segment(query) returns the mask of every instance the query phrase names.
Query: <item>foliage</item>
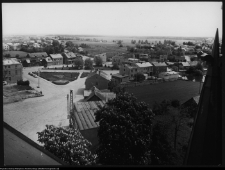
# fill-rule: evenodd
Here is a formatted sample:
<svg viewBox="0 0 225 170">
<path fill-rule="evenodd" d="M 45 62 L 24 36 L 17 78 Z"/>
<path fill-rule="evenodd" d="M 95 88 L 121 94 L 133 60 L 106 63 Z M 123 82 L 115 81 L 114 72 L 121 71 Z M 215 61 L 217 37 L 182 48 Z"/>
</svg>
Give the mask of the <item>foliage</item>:
<svg viewBox="0 0 225 170">
<path fill-rule="evenodd" d="M 84 138 L 78 130 L 72 128 L 68 129 L 67 129 L 60 127 L 56 127 L 52 125 L 46 125 L 46 129 L 45 129 L 41 132 L 37 132 L 38 136 L 38 141 L 43 144 L 44 144 L 44 148 L 52 153 L 56 156 L 63 160 L 65 162 L 70 164 L 71 165 L 94 165 L 96 161 L 96 155 L 92 155 L 88 148 L 90 145 L 91 147 L 91 143 L 85 139 Z"/>
<path fill-rule="evenodd" d="M 93 61 L 89 58 L 87 58 L 84 63 L 85 69 L 92 69 L 93 65 Z"/>
<path fill-rule="evenodd" d="M 112 69 L 114 69 L 118 70 L 119 68 L 118 64 L 116 63 L 114 63 L 112 67 Z"/>
<path fill-rule="evenodd" d="M 67 47 L 73 47 L 74 45 L 72 41 L 67 41 L 66 44 Z"/>
<path fill-rule="evenodd" d="M 145 78 L 144 74 L 143 74 L 139 72 L 134 75 L 134 80 L 140 82 L 145 80 Z"/>
<path fill-rule="evenodd" d="M 30 84 L 29 80 L 26 81 L 20 80 L 18 82 L 17 80 L 17 85 L 29 86 Z"/>
<path fill-rule="evenodd" d="M 156 115 L 163 115 L 167 113 L 168 112 L 168 108 L 170 104 L 170 101 L 166 100 L 164 100 L 160 103 L 155 101 L 153 105 L 153 113 Z"/>
<path fill-rule="evenodd" d="M 173 152 L 173 148 L 171 146 L 169 142 L 168 135 L 169 124 L 167 124 L 163 123 L 159 121 L 153 126 L 152 139 L 151 147 L 152 149 L 152 165 L 170 165 L 174 164 L 174 159 L 176 158 Z"/>
<path fill-rule="evenodd" d="M 74 63 L 77 68 L 83 68 L 84 63 L 82 58 L 78 58 L 74 60 Z"/>
<path fill-rule="evenodd" d="M 176 72 L 178 71 L 178 67 L 174 65 L 173 67 L 172 65 L 172 70 Z"/>
<path fill-rule="evenodd" d="M 80 78 L 87 77 L 89 74 L 89 72 L 83 72 L 80 77 Z"/>
<path fill-rule="evenodd" d="M 118 84 L 116 80 L 112 78 L 109 82 L 108 84 L 108 88 L 111 92 L 116 86 L 117 88 Z"/>
<path fill-rule="evenodd" d="M 103 62 L 101 57 L 97 56 L 94 58 L 94 61 L 96 65 L 97 66 L 101 67 Z"/>
<path fill-rule="evenodd" d="M 153 114 L 146 103 L 142 102 L 137 102 L 137 99 L 131 94 L 125 92 L 125 93 L 118 94 L 116 98 L 108 101 L 107 105 L 100 110 L 95 113 L 96 118 L 95 122 L 99 122 L 100 126 L 98 132 L 99 142 L 99 146 L 96 152 L 99 159 L 99 163 L 106 165 L 145 165 L 151 163 L 151 153 L 150 149 L 152 124 Z"/>
</svg>

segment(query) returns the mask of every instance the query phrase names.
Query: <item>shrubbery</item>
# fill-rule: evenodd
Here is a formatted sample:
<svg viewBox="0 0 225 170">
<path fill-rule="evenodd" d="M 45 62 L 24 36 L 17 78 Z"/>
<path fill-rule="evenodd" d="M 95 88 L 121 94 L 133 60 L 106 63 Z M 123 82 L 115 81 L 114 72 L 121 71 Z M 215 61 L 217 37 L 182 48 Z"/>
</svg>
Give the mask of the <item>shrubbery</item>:
<svg viewBox="0 0 225 170">
<path fill-rule="evenodd" d="M 23 80 L 19 80 L 18 82 L 17 80 L 17 85 L 21 85 L 28 86 L 30 85 L 30 82 L 28 80 L 24 81 Z"/>
<path fill-rule="evenodd" d="M 71 165 L 95 165 L 96 163 L 96 155 L 92 155 L 92 154 L 88 149 L 91 145 L 91 143 L 85 139 L 84 138 L 78 130 L 72 128 L 68 129 L 67 129 L 60 127 L 56 127 L 52 125 L 46 125 L 46 129 L 41 132 L 37 132 L 38 136 L 38 140 L 39 142 L 44 144 L 44 149 L 45 149 L 52 153 L 56 156 L 61 159 L 65 162 L 70 164 Z"/>
</svg>

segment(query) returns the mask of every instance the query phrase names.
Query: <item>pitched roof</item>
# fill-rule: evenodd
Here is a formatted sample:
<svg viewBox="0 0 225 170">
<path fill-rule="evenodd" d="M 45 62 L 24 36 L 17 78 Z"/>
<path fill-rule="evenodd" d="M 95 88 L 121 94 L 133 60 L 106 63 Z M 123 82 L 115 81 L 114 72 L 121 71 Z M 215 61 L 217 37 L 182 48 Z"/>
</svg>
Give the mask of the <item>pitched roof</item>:
<svg viewBox="0 0 225 170">
<path fill-rule="evenodd" d="M 72 115 L 74 119 L 73 119 L 77 125 L 78 129 L 81 130 L 85 130 L 93 128 L 95 128 L 99 127 L 99 123 L 97 122 L 95 122 L 95 114 L 94 116 L 95 111 L 99 110 L 104 106 L 106 102 L 104 101 L 91 101 L 87 102 L 76 102 L 75 104 L 74 115 Z"/>
<path fill-rule="evenodd" d="M 92 72 L 88 75 L 86 80 L 95 75 L 98 75 L 109 81 L 110 81 L 110 78 L 107 73 L 104 72 L 100 70 L 98 71 L 96 71 Z"/>
<path fill-rule="evenodd" d="M 46 150 L 35 142 L 30 139 L 9 125 L 7 123 L 3 122 L 4 136 L 4 164 L 7 165 L 59 165 L 69 165 L 60 159 L 48 151 Z"/>
<path fill-rule="evenodd" d="M 173 62 L 166 62 L 167 65 L 173 65 L 175 63 Z"/>
<path fill-rule="evenodd" d="M 190 66 L 196 66 L 198 63 L 198 61 L 189 61 L 188 64 L 189 62 Z"/>
<path fill-rule="evenodd" d="M 129 77 L 128 75 L 122 75 L 118 73 L 116 74 L 112 74 L 112 76 L 120 78 Z"/>
<path fill-rule="evenodd" d="M 63 58 L 61 54 L 50 54 L 50 55 L 53 59 L 62 58 Z"/>
<path fill-rule="evenodd" d="M 52 59 L 49 57 L 47 57 L 45 58 L 46 62 L 52 62 Z"/>
<path fill-rule="evenodd" d="M 29 56 L 32 57 L 47 57 L 49 55 L 45 52 L 40 52 L 38 53 L 29 53 Z"/>
<path fill-rule="evenodd" d="M 153 62 L 151 63 L 155 66 L 167 66 L 165 62 Z"/>
<path fill-rule="evenodd" d="M 134 63 L 139 67 L 149 67 L 153 65 L 148 62 L 143 62 L 145 63 Z"/>
<path fill-rule="evenodd" d="M 191 65 L 187 62 L 182 62 L 180 63 L 184 66 L 189 66 Z"/>
<path fill-rule="evenodd" d="M 67 58 L 75 58 L 77 56 L 72 52 L 66 52 L 68 53 L 64 53 Z"/>
<path fill-rule="evenodd" d="M 85 99 L 85 101 L 89 101 L 93 96 L 96 96 L 100 99 L 105 101 L 113 99 L 117 96 L 116 95 L 115 93 L 106 91 L 105 93 L 105 91 L 101 91 L 94 86 L 93 87 L 91 91 L 91 94 L 89 95 L 87 99 Z"/>
<path fill-rule="evenodd" d="M 11 58 L 12 59 L 3 59 L 3 65 L 9 65 L 18 64 L 22 64 L 15 59 Z"/>
</svg>

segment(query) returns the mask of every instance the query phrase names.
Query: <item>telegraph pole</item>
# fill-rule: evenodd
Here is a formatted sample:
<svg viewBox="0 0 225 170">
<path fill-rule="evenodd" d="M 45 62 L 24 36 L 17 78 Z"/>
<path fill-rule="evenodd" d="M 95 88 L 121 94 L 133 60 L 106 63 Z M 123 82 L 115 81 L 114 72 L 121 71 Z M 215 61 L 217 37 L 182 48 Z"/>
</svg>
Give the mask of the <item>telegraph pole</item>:
<svg viewBox="0 0 225 170">
<path fill-rule="evenodd" d="M 72 113 L 73 115 L 73 90 L 70 90 L 70 111 L 69 120 L 69 124 L 70 128 L 72 126 L 71 117 Z"/>
<path fill-rule="evenodd" d="M 39 88 L 40 82 L 40 69 L 38 69 L 38 84 L 37 88 Z"/>
</svg>

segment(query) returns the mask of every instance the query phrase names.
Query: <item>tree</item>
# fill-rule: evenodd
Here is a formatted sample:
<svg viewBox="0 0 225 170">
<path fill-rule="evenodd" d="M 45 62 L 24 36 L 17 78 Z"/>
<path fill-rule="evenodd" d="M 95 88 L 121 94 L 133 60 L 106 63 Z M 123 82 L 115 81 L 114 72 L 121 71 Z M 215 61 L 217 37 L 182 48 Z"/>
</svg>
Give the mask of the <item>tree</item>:
<svg viewBox="0 0 225 170">
<path fill-rule="evenodd" d="M 178 67 L 176 66 L 172 66 L 172 70 L 176 72 L 178 71 Z"/>
<path fill-rule="evenodd" d="M 16 54 L 15 58 L 16 57 L 18 59 L 20 57 L 19 54 Z"/>
<path fill-rule="evenodd" d="M 88 148 L 91 144 L 90 142 L 85 139 L 84 138 L 79 131 L 73 128 L 68 129 L 60 127 L 56 127 L 52 125 L 46 125 L 46 129 L 45 129 L 41 132 L 37 132 L 38 136 L 38 141 L 43 144 L 44 144 L 44 149 L 45 149 L 52 153 L 56 156 L 61 159 L 65 162 L 70 164 L 71 165 L 95 165 L 96 163 L 96 155 L 92 155 Z"/>
<path fill-rule="evenodd" d="M 168 138 L 168 134 L 169 124 L 166 124 L 162 122 L 158 121 L 153 127 L 152 134 L 152 141 L 151 146 L 152 150 L 152 165 L 170 165 L 174 164 L 174 159 L 176 159 L 176 157 L 174 155 L 173 149 L 170 144 Z"/>
<path fill-rule="evenodd" d="M 131 94 L 126 92 L 117 95 L 115 99 L 108 101 L 106 106 L 99 110 L 95 113 L 96 119 L 95 121 L 99 123 L 98 135 L 99 139 L 99 146 L 96 152 L 98 156 L 99 163 L 105 165 L 145 165 L 151 163 L 151 151 L 150 149 L 152 124 L 153 114 L 146 103 L 142 102 L 137 102 L 137 99 Z"/>
<path fill-rule="evenodd" d="M 74 45 L 72 41 L 67 41 L 66 43 L 66 47 L 73 47 Z"/>
<path fill-rule="evenodd" d="M 116 63 L 114 63 L 112 67 L 112 69 L 114 69 L 118 70 L 119 68 L 118 64 Z"/>
<path fill-rule="evenodd" d="M 143 74 L 139 72 L 134 75 L 134 80 L 140 82 L 145 80 L 145 78 L 144 74 Z"/>
<path fill-rule="evenodd" d="M 92 69 L 93 65 L 93 61 L 89 58 L 87 58 L 84 63 L 85 69 Z"/>
<path fill-rule="evenodd" d="M 55 47 L 58 47 L 60 45 L 58 41 L 57 40 L 53 40 L 52 44 L 54 48 Z"/>
<path fill-rule="evenodd" d="M 83 68 L 84 63 L 83 60 L 84 59 L 78 58 L 74 60 L 74 65 L 78 68 Z"/>
<path fill-rule="evenodd" d="M 118 84 L 116 80 L 112 78 L 109 82 L 108 85 L 108 89 L 112 92 L 113 89 L 118 86 Z"/>
<path fill-rule="evenodd" d="M 102 63 L 102 58 L 98 56 L 97 55 L 94 59 L 94 61 L 96 65 L 97 66 L 101 67 L 103 62 Z"/>
</svg>

